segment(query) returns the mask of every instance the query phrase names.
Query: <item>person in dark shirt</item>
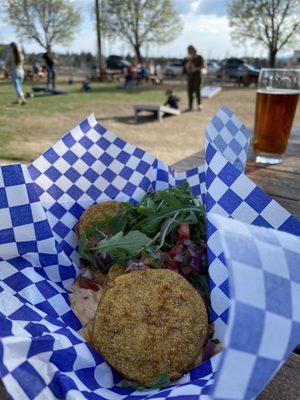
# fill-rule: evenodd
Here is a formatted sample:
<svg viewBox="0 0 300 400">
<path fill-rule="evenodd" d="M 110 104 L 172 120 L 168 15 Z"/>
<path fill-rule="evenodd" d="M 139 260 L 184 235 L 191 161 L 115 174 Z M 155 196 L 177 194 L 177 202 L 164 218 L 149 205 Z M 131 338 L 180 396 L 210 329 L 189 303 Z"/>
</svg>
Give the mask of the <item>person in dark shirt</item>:
<svg viewBox="0 0 300 400">
<path fill-rule="evenodd" d="M 148 80 L 148 74 L 144 64 L 141 64 L 140 73 L 139 71 L 140 77 L 140 78 L 143 82 L 143 80 Z"/>
<path fill-rule="evenodd" d="M 179 108 L 178 104 L 179 102 L 179 98 L 175 96 L 174 95 L 172 90 L 171 89 L 167 89 L 165 93 L 167 98 L 166 102 L 164 104 L 165 106 L 169 106 L 171 108 L 177 109 Z"/>
<path fill-rule="evenodd" d="M 81 92 L 91 92 L 92 90 L 90 83 L 91 82 L 87 79 L 82 82 Z"/>
<path fill-rule="evenodd" d="M 46 66 L 47 74 L 47 87 L 48 91 L 50 89 L 50 85 L 52 86 L 52 90 L 55 90 L 55 82 L 56 76 L 55 67 L 55 63 L 53 54 L 51 51 L 51 47 L 49 44 L 47 47 L 47 52 L 43 54 L 43 58 L 45 62 Z"/>
<path fill-rule="evenodd" d="M 183 74 L 187 76 L 187 86 L 189 107 L 188 110 L 192 112 L 193 106 L 193 97 L 194 93 L 196 94 L 198 110 L 202 110 L 201 97 L 200 89 L 201 85 L 201 71 L 204 66 L 204 61 L 202 56 L 197 54 L 196 50 L 194 46 L 190 45 L 187 50 L 188 50 L 188 58 L 187 58 L 183 68 Z"/>
</svg>

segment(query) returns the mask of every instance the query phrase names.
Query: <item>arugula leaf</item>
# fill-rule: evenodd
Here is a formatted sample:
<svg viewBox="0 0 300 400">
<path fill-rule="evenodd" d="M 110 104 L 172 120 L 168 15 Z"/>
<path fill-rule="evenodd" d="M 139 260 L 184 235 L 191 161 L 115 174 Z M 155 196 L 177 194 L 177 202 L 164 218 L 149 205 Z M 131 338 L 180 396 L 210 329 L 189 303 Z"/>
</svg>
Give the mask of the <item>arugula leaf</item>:
<svg viewBox="0 0 300 400">
<path fill-rule="evenodd" d="M 150 235 L 158 231 L 162 222 L 166 218 L 172 217 L 178 212 L 189 212 L 193 211 L 195 213 L 202 213 L 201 209 L 195 206 L 191 205 L 185 205 L 177 207 L 167 207 L 163 210 L 151 216 L 149 216 L 140 221 L 138 224 L 134 226 L 134 229 L 140 230 L 145 233 Z"/>
<path fill-rule="evenodd" d="M 108 255 L 114 258 L 118 258 L 119 257 L 123 259 L 135 255 L 139 253 L 148 245 L 152 242 L 152 239 L 147 236 L 143 233 L 139 231 L 131 231 L 125 235 L 121 232 L 119 232 L 115 235 L 109 238 L 105 239 L 98 243 L 96 247 L 88 249 L 94 251 L 99 252 L 105 256 Z"/>
<path fill-rule="evenodd" d="M 149 216 L 153 215 L 153 212 L 155 212 L 155 210 L 147 207 L 143 205 L 140 205 L 139 207 L 138 205 L 136 211 L 137 209 L 138 214 L 142 215 Z"/>
<path fill-rule="evenodd" d="M 145 264 L 154 268 L 159 268 L 164 264 L 165 260 L 165 256 L 157 250 L 154 246 L 148 245 L 145 250 L 143 254 L 144 254 L 144 262 Z"/>
<path fill-rule="evenodd" d="M 173 216 L 172 220 L 171 218 L 166 220 L 164 223 L 166 222 L 166 223 L 164 227 L 163 232 L 161 229 L 160 236 L 160 242 L 156 250 L 157 251 L 163 246 L 166 238 L 167 234 L 169 231 L 171 227 L 171 226 L 178 215 L 179 212 L 178 212 Z"/>
<path fill-rule="evenodd" d="M 185 266 L 191 265 L 190 264 L 192 260 L 192 258 L 188 250 L 187 249 L 184 253 L 183 264 Z"/>
<path fill-rule="evenodd" d="M 157 199 L 163 200 L 165 204 L 172 207 L 179 207 L 182 205 L 180 201 L 171 193 L 167 191 L 163 190 L 162 191 L 158 191 L 156 194 Z"/>
<path fill-rule="evenodd" d="M 170 383 L 170 379 L 169 374 L 165 372 L 160 375 L 156 380 L 151 383 L 143 385 L 133 381 L 127 380 L 126 379 L 121 382 L 121 387 L 124 389 L 134 389 L 138 391 L 140 391 L 152 389 L 160 389 L 169 385 Z"/>
<path fill-rule="evenodd" d="M 137 389 L 138 390 L 151 389 L 160 389 L 169 385 L 170 383 L 170 378 L 167 372 L 166 372 L 164 373 L 163 373 L 153 382 L 149 384 L 143 385 L 145 386 L 140 385 Z"/>
<path fill-rule="evenodd" d="M 78 244 L 79 250 L 79 255 L 83 258 L 91 262 L 92 262 L 92 256 L 89 252 L 87 248 L 88 240 L 86 235 L 84 231 L 83 234 L 80 236 Z"/>
<path fill-rule="evenodd" d="M 120 383 L 121 388 L 126 389 L 134 389 L 136 390 L 139 385 L 137 382 L 132 381 L 125 379 L 121 382 L 121 385 Z"/>
<path fill-rule="evenodd" d="M 89 228 L 86 228 L 85 231 L 84 231 L 87 238 L 94 237 L 98 237 L 102 238 L 106 237 L 106 233 L 105 235 L 102 231 L 103 228 L 104 230 L 106 226 L 106 222 L 104 221 L 94 221 Z"/>
<path fill-rule="evenodd" d="M 127 224 L 128 223 L 130 210 L 124 210 L 122 211 L 110 219 L 107 225 L 107 227 L 109 231 L 112 235 L 114 235 L 124 230 Z"/>
</svg>

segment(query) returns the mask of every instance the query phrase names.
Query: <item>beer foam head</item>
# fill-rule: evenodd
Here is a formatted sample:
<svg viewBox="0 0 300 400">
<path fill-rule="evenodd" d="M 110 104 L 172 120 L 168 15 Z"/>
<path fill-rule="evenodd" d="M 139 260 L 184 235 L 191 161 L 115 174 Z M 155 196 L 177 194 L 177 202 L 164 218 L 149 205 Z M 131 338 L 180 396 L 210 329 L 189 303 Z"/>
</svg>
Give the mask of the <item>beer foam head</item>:
<svg viewBox="0 0 300 400">
<path fill-rule="evenodd" d="M 273 88 L 263 88 L 256 91 L 259 93 L 265 94 L 284 95 L 295 95 L 300 94 L 300 90 L 295 89 Z"/>
</svg>

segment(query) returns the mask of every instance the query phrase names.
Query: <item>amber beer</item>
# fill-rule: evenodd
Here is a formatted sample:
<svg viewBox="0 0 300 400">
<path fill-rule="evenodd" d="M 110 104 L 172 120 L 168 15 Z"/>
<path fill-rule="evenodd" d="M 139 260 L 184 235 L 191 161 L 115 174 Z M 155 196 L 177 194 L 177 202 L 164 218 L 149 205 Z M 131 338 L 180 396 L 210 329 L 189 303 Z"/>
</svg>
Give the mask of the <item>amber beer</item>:
<svg viewBox="0 0 300 400">
<path fill-rule="evenodd" d="M 253 142 L 254 150 L 257 153 L 274 154 L 281 155 L 285 153 L 286 148 L 294 117 L 297 105 L 299 94 L 299 90 L 287 89 L 259 89 L 257 92 L 256 102 L 255 125 L 254 144 Z"/>
</svg>

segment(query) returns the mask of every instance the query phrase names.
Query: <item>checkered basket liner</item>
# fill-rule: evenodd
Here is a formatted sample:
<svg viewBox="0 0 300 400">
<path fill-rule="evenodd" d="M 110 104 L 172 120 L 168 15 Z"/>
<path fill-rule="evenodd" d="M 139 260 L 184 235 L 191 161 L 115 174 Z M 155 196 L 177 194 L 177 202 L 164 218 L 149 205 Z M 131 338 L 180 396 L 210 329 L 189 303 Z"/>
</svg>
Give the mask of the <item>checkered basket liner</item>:
<svg viewBox="0 0 300 400">
<path fill-rule="evenodd" d="M 189 400 L 217 398 L 228 399 L 249 399 L 258 394 L 281 364 L 299 338 L 299 316 L 295 309 L 295 299 L 299 294 L 295 253 L 293 257 L 288 258 L 283 248 L 299 239 L 275 230 L 299 233 L 299 222 L 243 175 L 250 134 L 231 111 L 224 107 L 214 116 L 207 129 L 206 164 L 178 174 L 170 167 L 144 151 L 123 141 L 99 125 L 92 115 L 65 135 L 27 168 L 19 164 L 0 168 L 0 375 L 11 397 L 15 399 L 136 399 L 141 398 Z M 191 371 L 169 387 L 159 390 L 137 392 L 119 387 L 122 377 L 105 362 L 79 335 L 80 323 L 71 311 L 68 300 L 70 287 L 78 271 L 77 239 L 74 228 L 83 210 L 93 203 L 110 200 L 138 202 L 150 189 L 155 191 L 181 184 L 187 180 L 193 192 L 206 205 L 212 305 L 212 317 L 216 324 L 217 336 L 224 339 L 224 351 Z M 252 224 L 272 227 L 272 235 L 287 238 L 284 243 L 278 238 L 277 251 L 283 255 L 275 268 L 279 271 L 284 258 L 286 267 L 294 270 L 284 277 L 291 287 L 281 294 L 291 307 L 283 311 L 269 306 L 276 295 L 267 288 L 264 295 L 269 307 L 255 304 L 253 315 L 259 311 L 262 319 L 269 322 L 258 332 L 257 341 L 263 341 L 260 345 L 251 342 L 251 349 L 237 332 L 246 329 L 239 302 L 253 307 L 246 290 L 245 299 L 239 297 L 250 281 L 240 283 L 238 271 L 234 266 L 229 232 L 237 230 L 234 219 Z M 275 344 L 284 350 L 272 353 L 265 338 L 270 338 L 274 322 L 282 328 L 282 334 Z M 249 268 L 255 267 L 263 285 L 265 280 L 265 258 L 260 258 L 254 267 L 248 260 Z M 234 371 L 243 371 L 243 385 L 233 386 Z M 262 228 L 245 226 L 248 236 L 255 238 Z M 250 251 L 245 242 L 239 240 L 240 255 Z M 278 318 L 291 320 L 290 331 Z M 258 366 L 264 373 L 254 375 L 254 366 Z M 229 218 L 219 217 L 214 214 L 222 214 Z"/>
</svg>

